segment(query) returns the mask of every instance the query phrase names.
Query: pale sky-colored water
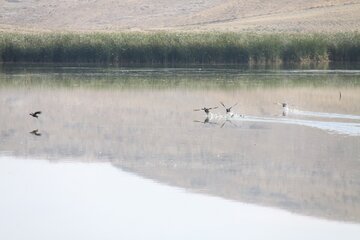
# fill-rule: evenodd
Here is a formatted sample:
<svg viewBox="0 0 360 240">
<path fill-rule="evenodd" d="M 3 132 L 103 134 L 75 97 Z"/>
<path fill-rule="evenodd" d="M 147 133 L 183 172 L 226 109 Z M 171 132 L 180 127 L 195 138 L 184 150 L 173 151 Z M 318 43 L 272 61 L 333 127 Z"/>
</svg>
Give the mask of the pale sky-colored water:
<svg viewBox="0 0 360 240">
<path fill-rule="evenodd" d="M 143 239 L 280 239 L 358 239 L 360 235 L 360 225 L 356 224 L 325 220 L 293 214 L 285 211 L 227 200 L 207 195 L 191 193 L 183 189 L 167 186 L 112 167 L 110 164 L 54 163 L 42 160 L 24 159 L 16 159 L 9 157 L 0 157 L 0 190 L 1 194 L 0 203 L 0 238 L 9 240 L 22 239 Z"/>
</svg>

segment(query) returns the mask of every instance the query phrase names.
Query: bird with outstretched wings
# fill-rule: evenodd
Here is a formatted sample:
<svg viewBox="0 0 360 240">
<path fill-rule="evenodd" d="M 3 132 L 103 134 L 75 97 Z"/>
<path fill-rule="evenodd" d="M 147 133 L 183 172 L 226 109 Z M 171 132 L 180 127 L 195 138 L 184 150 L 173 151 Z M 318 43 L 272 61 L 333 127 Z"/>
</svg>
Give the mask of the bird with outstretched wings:
<svg viewBox="0 0 360 240">
<path fill-rule="evenodd" d="M 222 106 L 226 109 L 226 113 L 230 113 L 232 108 L 236 106 L 238 103 L 236 103 L 232 106 L 228 108 L 227 108 L 223 102 L 220 102 Z"/>
<path fill-rule="evenodd" d="M 38 114 L 39 116 L 42 112 L 41 111 L 37 111 L 29 114 L 30 115 L 33 117 L 38 118 Z"/>
<path fill-rule="evenodd" d="M 215 106 L 217 107 L 209 107 L 211 108 L 204 107 L 200 109 L 194 109 L 194 111 L 203 111 L 207 114 L 209 114 L 211 109 L 216 109 L 219 107 Z"/>
</svg>

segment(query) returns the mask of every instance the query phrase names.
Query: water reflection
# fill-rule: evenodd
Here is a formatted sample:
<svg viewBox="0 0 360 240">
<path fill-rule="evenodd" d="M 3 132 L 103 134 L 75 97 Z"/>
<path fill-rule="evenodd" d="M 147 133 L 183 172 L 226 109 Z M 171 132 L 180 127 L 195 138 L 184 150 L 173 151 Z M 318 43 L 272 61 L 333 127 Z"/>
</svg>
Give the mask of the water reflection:
<svg viewBox="0 0 360 240">
<path fill-rule="evenodd" d="M 278 239 L 324 239 L 331 240 L 340 238 L 350 240 L 360 238 L 360 226 L 356 224 L 335 222 L 292 214 L 285 211 L 236 202 L 208 196 L 201 194 L 193 194 L 178 188 L 166 186 L 121 170 L 115 169 L 109 164 L 87 164 L 65 163 L 52 164 L 44 160 L 15 159 L 6 157 L 0 157 L 0 191 L 3 195 L 0 199 L 0 238 L 5 239 L 25 239 L 34 240 L 57 239 L 90 239 L 165 239 L 266 239 L 270 237 Z"/>
<path fill-rule="evenodd" d="M 354 103 L 360 102 L 359 71 L 326 73 L 307 72 L 259 73 L 228 71 L 209 71 L 193 72 L 184 70 L 158 71 L 86 69 L 59 70 L 42 71 L 31 69 L 0 74 L 0 115 L 0 150 L 3 155 L 32 158 L 39 157 L 55 162 L 66 161 L 109 162 L 114 166 L 162 183 L 233 200 L 280 208 L 301 214 L 346 221 L 360 221 L 360 147 L 359 128 L 360 106 Z M 208 116 L 201 111 L 193 112 L 199 106 L 218 106 L 220 101 L 226 103 L 239 103 L 232 111 L 233 115 L 225 114 L 223 109 L 212 109 Z M 297 108 L 290 108 L 287 117 L 277 116 L 282 111 L 274 102 L 291 102 Z M 37 120 L 27 114 L 36 109 L 42 109 L 42 115 Z M 37 129 L 40 136 L 28 133 Z M 342 93 L 342 100 L 338 100 L 339 87 Z"/>
<path fill-rule="evenodd" d="M 194 122 L 196 122 L 206 124 L 218 124 L 216 123 L 210 122 L 210 119 L 207 115 L 204 120 L 205 121 L 194 120 Z"/>
<path fill-rule="evenodd" d="M 32 134 L 36 136 L 41 136 L 42 135 L 39 131 L 38 129 L 34 129 L 36 130 L 32 130 L 32 131 L 28 133 Z"/>
</svg>

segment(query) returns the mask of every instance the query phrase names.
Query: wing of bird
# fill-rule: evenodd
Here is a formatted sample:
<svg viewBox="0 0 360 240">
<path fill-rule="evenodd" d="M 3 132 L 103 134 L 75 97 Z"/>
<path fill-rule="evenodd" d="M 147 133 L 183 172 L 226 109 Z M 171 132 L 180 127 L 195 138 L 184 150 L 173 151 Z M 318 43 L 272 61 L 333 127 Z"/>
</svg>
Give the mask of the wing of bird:
<svg viewBox="0 0 360 240">
<path fill-rule="evenodd" d="M 285 103 L 273 103 L 279 105 L 283 107 L 285 106 L 283 105 L 292 106 L 291 104 L 287 103 L 283 102 Z"/>
<path fill-rule="evenodd" d="M 201 111 L 203 109 L 195 109 L 192 111 Z"/>
<path fill-rule="evenodd" d="M 211 107 L 208 109 L 217 109 L 219 107 L 215 106 L 217 107 Z"/>
<path fill-rule="evenodd" d="M 223 102 L 220 101 L 221 104 L 225 109 L 226 107 Z"/>
<path fill-rule="evenodd" d="M 234 105 L 230 107 L 230 109 L 236 106 L 238 103 L 234 104 Z"/>
<path fill-rule="evenodd" d="M 34 111 L 34 115 L 37 115 L 43 113 L 40 111 L 36 111 L 35 113 Z"/>
</svg>

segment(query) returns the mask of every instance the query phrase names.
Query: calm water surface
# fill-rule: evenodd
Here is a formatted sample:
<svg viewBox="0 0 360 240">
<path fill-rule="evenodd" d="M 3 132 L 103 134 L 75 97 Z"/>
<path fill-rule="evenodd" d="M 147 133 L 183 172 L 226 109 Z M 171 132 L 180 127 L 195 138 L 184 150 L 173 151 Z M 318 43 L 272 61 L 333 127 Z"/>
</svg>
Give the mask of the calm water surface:
<svg viewBox="0 0 360 240">
<path fill-rule="evenodd" d="M 135 69 L 80 67 L 4 66 L 0 74 L 0 201 L 0 239 L 72 239 L 120 239 L 166 239 L 170 238 L 185 239 L 240 239 L 267 239 L 271 236 L 278 239 L 344 239 L 360 239 L 360 89 L 360 70 L 248 70 L 226 69 Z M 207 115 L 202 111 L 192 111 L 204 107 L 219 107 Z M 220 104 L 221 100 L 227 107 L 236 104 L 230 116 Z M 43 112 L 38 119 L 31 117 L 29 113 L 38 110 Z M 278 103 L 289 103 L 288 109 L 284 109 Z M 37 135 L 29 133 L 37 129 Z"/>
</svg>

